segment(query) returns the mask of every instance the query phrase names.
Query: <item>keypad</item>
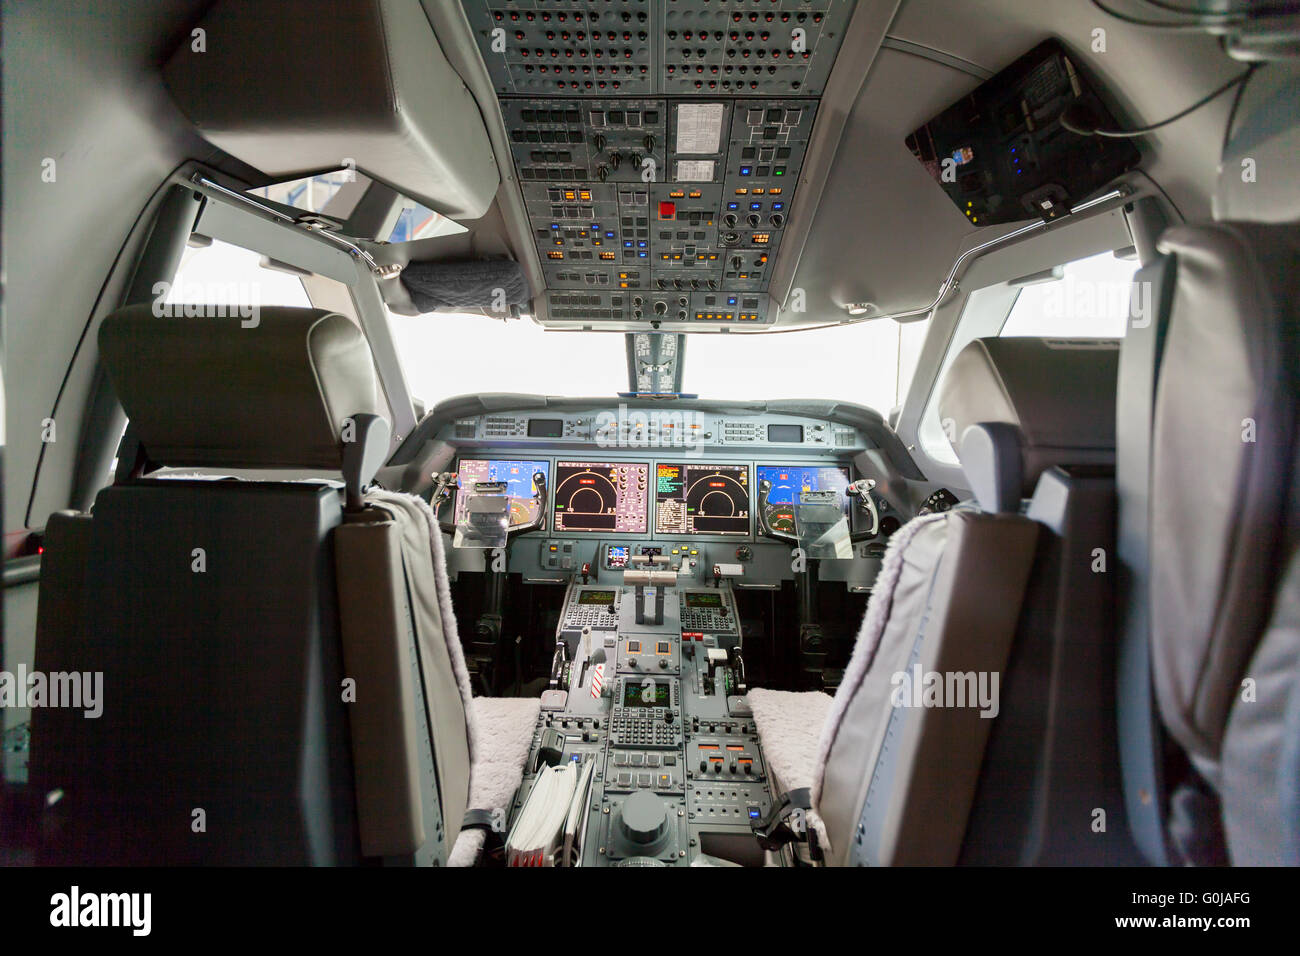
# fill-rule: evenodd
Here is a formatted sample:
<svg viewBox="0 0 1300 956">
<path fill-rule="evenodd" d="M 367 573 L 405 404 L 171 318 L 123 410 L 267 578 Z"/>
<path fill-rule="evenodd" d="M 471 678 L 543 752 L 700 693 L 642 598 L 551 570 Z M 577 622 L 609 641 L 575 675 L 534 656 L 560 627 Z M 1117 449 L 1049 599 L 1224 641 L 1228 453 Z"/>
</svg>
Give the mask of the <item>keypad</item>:
<svg viewBox="0 0 1300 956">
<path fill-rule="evenodd" d="M 614 745 L 641 747 L 675 747 L 681 745 L 680 718 L 675 709 L 670 711 L 665 708 L 650 708 L 643 713 L 620 709 L 614 711 L 610 724 L 611 740 Z M 674 715 L 671 723 L 664 720 L 667 713 Z"/>
</svg>

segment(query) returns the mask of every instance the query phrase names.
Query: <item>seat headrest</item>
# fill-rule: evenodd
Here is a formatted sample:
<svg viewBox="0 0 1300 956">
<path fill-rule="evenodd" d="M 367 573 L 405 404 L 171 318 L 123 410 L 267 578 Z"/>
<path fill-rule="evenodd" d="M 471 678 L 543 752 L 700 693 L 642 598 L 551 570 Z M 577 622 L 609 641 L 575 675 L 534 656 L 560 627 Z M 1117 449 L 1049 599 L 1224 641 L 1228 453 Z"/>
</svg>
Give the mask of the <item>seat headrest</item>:
<svg viewBox="0 0 1300 956">
<path fill-rule="evenodd" d="M 1287 223 L 1300 221 L 1300 189 L 1295 188 L 1295 156 L 1300 152 L 1300 125 L 1296 119 L 1296 103 L 1300 101 L 1300 74 L 1293 70 L 1276 69 L 1271 65 L 1250 76 L 1237 107 L 1235 121 L 1222 153 L 1213 205 L 1215 220 Z"/>
<path fill-rule="evenodd" d="M 342 457 L 342 433 L 347 419 L 360 414 L 387 415 L 379 400 L 372 354 L 361 330 L 345 316 L 325 310 L 282 307 L 261 307 L 258 324 L 246 328 L 241 317 L 156 316 L 150 303 L 122 308 L 104 319 L 98 337 L 101 358 L 118 397 L 149 459 L 159 465 L 209 467 L 340 469 Z"/>
<path fill-rule="evenodd" d="M 945 431 L 982 506 L 991 511 L 1008 510 L 1008 505 L 1030 494 L 1043 471 L 1054 465 L 1113 465 L 1119 345 L 1115 340 L 1077 340 L 1011 337 L 974 339 L 957 355 L 941 383 L 938 408 Z"/>
</svg>

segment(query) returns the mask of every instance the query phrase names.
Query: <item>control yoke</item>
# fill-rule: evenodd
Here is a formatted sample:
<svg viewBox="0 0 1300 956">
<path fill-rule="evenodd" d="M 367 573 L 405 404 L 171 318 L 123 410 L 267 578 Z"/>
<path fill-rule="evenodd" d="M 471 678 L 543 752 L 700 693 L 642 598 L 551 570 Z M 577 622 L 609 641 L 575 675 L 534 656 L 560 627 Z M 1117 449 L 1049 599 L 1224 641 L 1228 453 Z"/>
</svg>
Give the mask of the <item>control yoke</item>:
<svg viewBox="0 0 1300 956">
<path fill-rule="evenodd" d="M 848 540 L 855 543 L 873 538 L 879 533 L 879 515 L 873 498 L 870 493 L 877 483 L 873 479 L 863 478 L 853 482 L 846 487 L 845 493 L 850 499 L 855 501 L 860 514 L 869 520 L 867 526 L 861 530 L 850 533 Z M 768 499 L 772 486 L 771 481 L 765 479 L 759 482 L 758 491 L 759 519 L 760 532 L 767 537 L 794 545 L 801 545 L 798 523 L 795 532 L 778 531 L 768 526 L 765 518 L 768 508 Z"/>
<path fill-rule="evenodd" d="M 846 493 L 852 498 L 856 499 L 860 513 L 869 519 L 868 526 L 862 530 L 850 535 L 850 540 L 855 543 L 875 537 L 879 532 L 880 523 L 879 514 L 874 500 L 870 493 L 876 485 L 875 479 L 863 478 L 851 483 L 846 489 Z"/>
<path fill-rule="evenodd" d="M 772 481 L 764 479 L 759 482 L 758 490 L 759 522 L 760 531 L 764 536 L 794 544 L 798 544 L 797 537 L 792 533 L 781 532 L 775 530 L 768 525 L 765 517 L 768 507 L 768 497 L 772 488 Z"/>
<path fill-rule="evenodd" d="M 527 522 L 515 525 L 509 523 L 509 501 L 502 482 L 478 482 L 471 491 L 467 511 L 468 532 L 463 526 L 460 530 L 467 543 L 456 545 L 466 547 L 503 547 L 506 539 L 536 530 L 545 530 L 549 508 L 547 479 L 544 472 L 538 471 L 533 474 L 535 510 L 533 518 Z M 434 513 L 438 514 L 442 505 L 448 501 L 457 485 L 459 476 L 454 471 L 434 475 L 435 485 L 431 501 Z M 457 523 L 439 520 L 440 529 L 448 534 L 457 535 Z M 500 527 L 504 516 L 504 528 Z"/>
</svg>

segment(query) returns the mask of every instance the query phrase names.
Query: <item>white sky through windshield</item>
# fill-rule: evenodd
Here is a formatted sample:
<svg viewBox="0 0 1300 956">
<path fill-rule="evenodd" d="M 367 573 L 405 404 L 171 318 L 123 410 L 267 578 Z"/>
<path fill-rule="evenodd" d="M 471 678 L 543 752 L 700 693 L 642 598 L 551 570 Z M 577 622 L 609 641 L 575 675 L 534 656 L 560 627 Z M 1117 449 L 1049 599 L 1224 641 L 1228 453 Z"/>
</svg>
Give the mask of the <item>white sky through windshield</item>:
<svg viewBox="0 0 1300 956">
<path fill-rule="evenodd" d="M 502 391 L 575 396 L 611 396 L 628 389 L 624 334 L 615 333 L 548 332 L 528 320 L 504 322 L 479 316 L 449 313 L 408 316 L 390 314 L 391 330 L 413 394 L 429 406 L 454 395 Z M 837 328 L 777 334 L 694 334 L 687 337 L 684 391 L 712 399 L 737 400 L 807 398 L 841 400 L 867 405 L 885 414 L 902 400 L 928 323 L 901 326 L 891 321 L 857 323 Z"/>
</svg>

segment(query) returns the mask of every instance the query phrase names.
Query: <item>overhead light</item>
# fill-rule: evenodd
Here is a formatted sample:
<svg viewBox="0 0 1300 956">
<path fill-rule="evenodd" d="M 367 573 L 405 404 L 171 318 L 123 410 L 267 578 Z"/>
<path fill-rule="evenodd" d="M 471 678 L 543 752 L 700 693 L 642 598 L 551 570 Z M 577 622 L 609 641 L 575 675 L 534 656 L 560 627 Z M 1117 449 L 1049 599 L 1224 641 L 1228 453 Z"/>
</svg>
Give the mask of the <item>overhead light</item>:
<svg viewBox="0 0 1300 956">
<path fill-rule="evenodd" d="M 863 315 L 876 309 L 875 303 L 863 302 L 861 303 L 851 303 L 846 305 L 845 308 L 850 315 L 857 316 Z"/>
</svg>

